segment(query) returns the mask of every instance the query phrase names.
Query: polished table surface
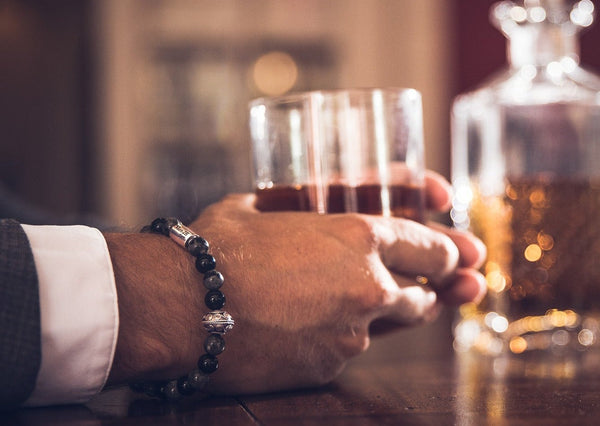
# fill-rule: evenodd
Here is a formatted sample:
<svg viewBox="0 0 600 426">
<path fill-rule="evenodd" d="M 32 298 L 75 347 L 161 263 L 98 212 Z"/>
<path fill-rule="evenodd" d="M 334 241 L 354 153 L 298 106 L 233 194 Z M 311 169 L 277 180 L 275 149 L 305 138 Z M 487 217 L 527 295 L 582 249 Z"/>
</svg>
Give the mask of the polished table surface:
<svg viewBox="0 0 600 426">
<path fill-rule="evenodd" d="M 211 398 L 189 398 L 175 405 L 144 399 L 124 388 L 107 390 L 86 405 L 30 409 L 25 409 L 2 419 L 0 423 L 24 425 L 168 425 L 172 424 L 231 425 L 543 425 L 600 425 L 600 353 L 588 352 L 569 357 L 561 355 L 539 356 L 515 356 L 491 358 L 454 353 L 449 330 L 451 316 L 446 314 L 433 324 L 404 331 L 382 338 L 373 339 L 370 350 L 351 361 L 340 377 L 324 388 L 261 395 Z"/>
</svg>

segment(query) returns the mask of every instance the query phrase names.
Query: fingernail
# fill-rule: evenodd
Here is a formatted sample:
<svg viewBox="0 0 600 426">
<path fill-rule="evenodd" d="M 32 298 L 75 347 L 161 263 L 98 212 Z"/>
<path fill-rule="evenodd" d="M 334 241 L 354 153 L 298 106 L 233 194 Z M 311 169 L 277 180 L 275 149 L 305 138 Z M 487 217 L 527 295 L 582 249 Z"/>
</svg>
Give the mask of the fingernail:
<svg viewBox="0 0 600 426">
<path fill-rule="evenodd" d="M 484 276 L 480 274 L 476 277 L 479 284 L 479 291 L 477 295 L 475 297 L 473 301 L 476 304 L 480 303 L 485 296 L 487 292 L 487 282 Z"/>
</svg>

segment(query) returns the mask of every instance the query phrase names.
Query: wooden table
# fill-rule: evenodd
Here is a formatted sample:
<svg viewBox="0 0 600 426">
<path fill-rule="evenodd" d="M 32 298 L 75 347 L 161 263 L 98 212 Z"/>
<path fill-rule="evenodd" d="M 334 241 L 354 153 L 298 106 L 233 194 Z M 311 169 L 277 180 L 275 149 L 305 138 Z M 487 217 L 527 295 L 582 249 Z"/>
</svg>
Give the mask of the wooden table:
<svg viewBox="0 0 600 426">
<path fill-rule="evenodd" d="M 352 361 L 341 376 L 328 386 L 318 389 L 252 396 L 199 399 L 190 398 L 176 405 L 140 398 L 127 389 L 115 389 L 104 392 L 85 406 L 78 406 L 26 409 L 3 419 L 8 424 L 31 425 L 78 425 L 147 425 L 194 424 L 228 426 L 233 425 L 474 425 L 557 425 L 600 424 L 600 353 L 586 352 L 569 359 L 562 356 L 549 356 L 542 358 L 517 356 L 493 359 L 454 353 L 449 330 L 450 315 L 445 315 L 432 325 L 404 331 L 373 341 L 370 350 Z"/>
</svg>

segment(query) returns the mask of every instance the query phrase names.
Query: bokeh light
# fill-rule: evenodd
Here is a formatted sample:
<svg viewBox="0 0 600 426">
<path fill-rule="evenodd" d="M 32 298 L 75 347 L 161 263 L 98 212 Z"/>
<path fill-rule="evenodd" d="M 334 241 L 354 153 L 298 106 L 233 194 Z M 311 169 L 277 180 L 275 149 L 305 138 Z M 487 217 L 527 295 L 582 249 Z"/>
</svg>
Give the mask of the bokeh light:
<svg viewBox="0 0 600 426">
<path fill-rule="evenodd" d="M 254 63 L 252 69 L 252 80 L 259 91 L 266 95 L 273 96 L 284 94 L 292 88 L 296 82 L 298 77 L 298 67 L 294 59 L 288 53 L 280 51 L 271 51 L 260 56 Z"/>
</svg>

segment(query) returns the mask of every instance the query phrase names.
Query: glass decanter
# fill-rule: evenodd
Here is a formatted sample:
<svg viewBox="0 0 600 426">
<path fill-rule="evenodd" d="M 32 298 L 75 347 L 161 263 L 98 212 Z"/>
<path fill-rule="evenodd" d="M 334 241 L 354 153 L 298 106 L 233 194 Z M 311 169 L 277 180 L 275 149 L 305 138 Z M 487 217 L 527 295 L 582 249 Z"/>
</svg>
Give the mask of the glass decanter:
<svg viewBox="0 0 600 426">
<path fill-rule="evenodd" d="M 594 6 L 591 1 L 542 0 L 500 1 L 491 7 L 490 20 L 508 39 L 508 66 L 490 78 L 474 91 L 460 95 L 455 99 L 452 110 L 452 181 L 454 188 L 452 219 L 456 227 L 471 230 L 485 242 L 489 253 L 483 268 L 489 293 L 479 305 L 462 305 L 455 329 L 455 348 L 460 351 L 474 350 L 488 354 L 519 353 L 535 350 L 583 350 L 600 344 L 600 78 L 579 64 L 579 33 L 593 22 Z"/>
</svg>

